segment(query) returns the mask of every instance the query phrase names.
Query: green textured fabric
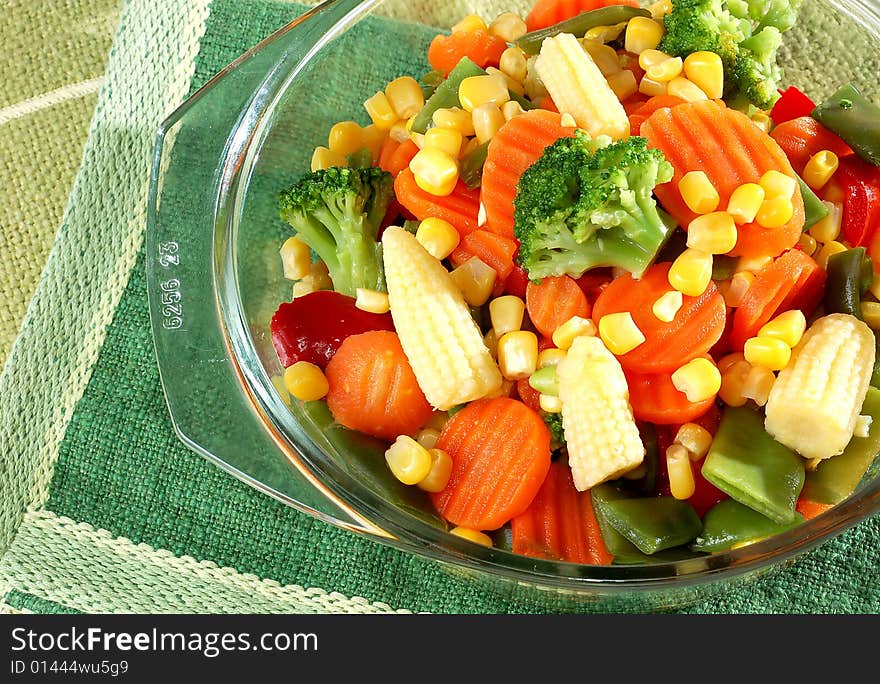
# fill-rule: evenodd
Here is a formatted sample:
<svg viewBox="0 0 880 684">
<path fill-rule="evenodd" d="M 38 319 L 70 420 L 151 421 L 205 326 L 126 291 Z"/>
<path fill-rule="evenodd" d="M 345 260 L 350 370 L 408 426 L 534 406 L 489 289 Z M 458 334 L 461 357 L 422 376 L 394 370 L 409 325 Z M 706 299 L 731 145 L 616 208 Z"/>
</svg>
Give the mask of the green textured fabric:
<svg viewBox="0 0 880 684">
<path fill-rule="evenodd" d="M 52 528 L 80 543 L 93 537 L 86 527 L 107 531 L 96 539 L 94 558 L 51 578 L 78 606 L 99 604 L 77 590 L 77 584 L 101 584 L 103 573 L 131 576 L 132 592 L 152 590 L 153 580 L 139 584 L 138 563 L 166 563 L 174 570 L 172 555 L 197 567 L 207 587 L 219 578 L 214 566 L 233 569 L 243 576 L 363 598 L 395 609 L 441 612 L 554 612 L 566 610 L 592 610 L 589 604 L 572 607 L 552 596 L 536 597 L 520 591 L 494 593 L 431 562 L 332 527 L 274 501 L 220 471 L 178 442 L 167 414 L 152 351 L 145 288 L 144 254 L 142 248 L 134 263 L 84 392 L 66 426 L 43 510 L 62 522 Z M 740 584 L 687 608 L 684 612 L 719 613 L 835 613 L 880 612 L 880 518 L 873 518 L 769 576 Z M 213 0 L 190 89 L 194 90 L 247 47 L 296 16 L 301 7 L 271 0 Z M 43 518 L 31 516 L 27 536 L 22 532 L 3 561 L 11 582 L 39 574 L 39 543 L 51 539 Z M 37 596 L 42 587 L 31 581 L 31 593 L 15 589 L 5 595 L 7 605 L 37 612 L 58 612 L 71 607 Z M 103 604 L 120 611 L 147 603 L 109 596 Z M 193 588 L 184 582 L 176 591 L 183 596 Z M 289 604 L 267 602 L 282 611 Z M 125 565 L 112 566 L 125 553 Z M 53 558 L 64 553 L 53 547 Z M 106 545 L 107 561 L 100 561 Z"/>
</svg>

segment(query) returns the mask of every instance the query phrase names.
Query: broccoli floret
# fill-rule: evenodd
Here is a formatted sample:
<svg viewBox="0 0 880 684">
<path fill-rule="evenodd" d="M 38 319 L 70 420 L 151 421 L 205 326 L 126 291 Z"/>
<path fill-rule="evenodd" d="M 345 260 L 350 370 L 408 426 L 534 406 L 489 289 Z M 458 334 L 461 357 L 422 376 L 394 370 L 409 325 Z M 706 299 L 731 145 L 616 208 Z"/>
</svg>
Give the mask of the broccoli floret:
<svg viewBox="0 0 880 684">
<path fill-rule="evenodd" d="M 542 412 L 542 417 L 550 432 L 551 436 L 551 449 L 555 451 L 564 447 L 566 443 L 564 433 L 561 413 L 554 413 Z"/>
<path fill-rule="evenodd" d="M 574 136 L 560 139 L 547 148 L 539 159 L 521 176 L 514 203 L 515 233 L 520 243 L 517 259 L 532 280 L 563 274 L 578 277 L 591 268 L 601 266 L 618 266 L 639 277 L 651 263 L 673 228 L 660 215 L 653 194 L 655 185 L 672 180 L 673 169 L 660 151 L 648 149 L 646 138 L 635 136 L 614 144 L 606 136 L 593 140 L 582 130 Z"/>
<path fill-rule="evenodd" d="M 364 168 L 343 168 L 335 167 L 313 172 L 302 177 L 291 187 L 281 192 L 279 198 L 281 217 L 297 231 L 297 237 L 307 244 L 327 266 L 335 291 L 355 297 L 357 287 L 385 291 L 381 246 L 377 240 L 379 228 L 393 194 L 393 180 L 391 174 L 374 167 Z"/>
<path fill-rule="evenodd" d="M 710 51 L 719 54 L 724 65 L 725 87 L 724 98 L 738 106 L 750 103 L 762 109 L 770 108 L 779 96 L 777 87 L 783 73 L 776 61 L 782 33 L 794 26 L 802 0 L 673 0 L 672 11 L 664 17 L 665 34 L 658 48 L 671 55 L 684 57 L 696 51 Z"/>
</svg>

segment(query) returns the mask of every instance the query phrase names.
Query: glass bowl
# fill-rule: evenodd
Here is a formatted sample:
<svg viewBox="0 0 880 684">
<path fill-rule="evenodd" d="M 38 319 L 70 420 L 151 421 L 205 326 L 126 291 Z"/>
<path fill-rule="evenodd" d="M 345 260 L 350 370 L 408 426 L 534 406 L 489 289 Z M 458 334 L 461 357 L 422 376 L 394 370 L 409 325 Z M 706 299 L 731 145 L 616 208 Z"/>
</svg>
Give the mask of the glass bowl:
<svg viewBox="0 0 880 684">
<path fill-rule="evenodd" d="M 435 561 L 489 590 L 508 595 L 538 594 L 552 606 L 587 605 L 600 610 L 656 610 L 689 604 L 779 567 L 880 510 L 880 479 L 872 473 L 851 497 L 820 516 L 784 534 L 728 552 L 639 566 L 590 566 L 528 558 L 499 548 L 486 548 L 449 534 L 420 490 L 399 484 L 386 470 L 381 443 L 334 426 L 324 404 L 292 402 L 278 384 L 282 371 L 269 335 L 269 322 L 278 304 L 291 298 L 291 283 L 283 278 L 278 251 L 290 230 L 277 216 L 276 193 L 308 168 L 311 149 L 324 142 L 331 124 L 352 117 L 368 123 L 361 102 L 394 77 L 405 74 L 419 76 L 429 69 L 424 57 L 430 37 L 471 11 L 491 17 L 508 8 L 524 14 L 531 2 L 440 2 L 430 15 L 413 16 L 408 2 L 397 0 L 331 0 L 309 11 L 251 49 L 197 91 L 163 123 L 159 133 L 152 176 L 146 251 L 150 310 L 157 358 L 172 420 L 180 439 L 212 462 L 269 495 L 332 524 Z M 785 82 L 802 86 L 815 100 L 831 94 L 839 84 L 852 79 L 875 101 L 880 93 L 874 76 L 880 68 L 880 9 L 864 0 L 806 1 L 798 25 L 788 34 L 780 59 L 786 70 Z M 355 56 L 372 55 L 362 69 Z"/>
</svg>

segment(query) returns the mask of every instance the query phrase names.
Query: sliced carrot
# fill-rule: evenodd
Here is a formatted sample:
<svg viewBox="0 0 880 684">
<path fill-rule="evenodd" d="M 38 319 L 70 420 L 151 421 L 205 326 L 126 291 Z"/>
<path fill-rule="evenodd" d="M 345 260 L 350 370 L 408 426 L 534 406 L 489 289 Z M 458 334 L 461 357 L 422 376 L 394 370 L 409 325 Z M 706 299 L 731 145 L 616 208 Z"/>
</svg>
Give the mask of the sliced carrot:
<svg viewBox="0 0 880 684">
<path fill-rule="evenodd" d="M 798 307 L 808 318 L 821 300 L 827 273 L 810 257 L 800 250 L 794 249 L 786 252 L 758 272 L 734 313 L 730 339 L 731 350 L 740 351 L 747 339 L 756 335 L 761 327 L 779 313 Z"/>
<path fill-rule="evenodd" d="M 407 140 L 401 143 L 395 143 L 396 146 L 391 148 L 387 156 L 384 155 L 385 151 L 385 144 L 380 152 L 379 166 L 384 170 L 396 177 L 399 173 L 408 167 L 413 158 L 419 152 L 419 147 L 411 140 Z M 387 140 L 394 142 L 390 137 Z"/>
<path fill-rule="evenodd" d="M 536 412 L 540 410 L 540 393 L 531 386 L 528 378 L 523 378 L 516 381 L 516 389 L 519 399 L 527 406 Z"/>
<path fill-rule="evenodd" d="M 638 6 L 637 0 L 537 0 L 526 18 L 526 24 L 528 31 L 533 31 L 548 27 L 565 20 L 576 16 L 583 12 L 592 10 L 611 5 L 623 5 Z"/>
<path fill-rule="evenodd" d="M 801 498 L 799 498 L 796 503 L 795 510 L 803 516 L 806 520 L 810 520 L 825 512 L 834 506 L 831 504 L 826 504 L 814 502 Z"/>
<path fill-rule="evenodd" d="M 652 265 L 638 281 L 627 273 L 614 279 L 602 292 L 594 303 L 592 316 L 598 325 L 603 317 L 611 313 L 628 312 L 647 340 L 631 351 L 618 357 L 625 370 L 641 373 L 671 373 L 685 363 L 708 352 L 723 334 L 727 314 L 724 300 L 712 281 L 700 297 L 682 296 L 683 303 L 671 323 L 662 322 L 654 314 L 652 308 L 658 298 L 672 289 L 668 281 L 669 261 Z"/>
<path fill-rule="evenodd" d="M 540 99 L 539 108 L 544 110 L 556 113 L 560 113 L 558 108 L 554 101 L 550 95 L 547 95 Z"/>
<path fill-rule="evenodd" d="M 549 338 L 557 328 L 574 316 L 589 318 L 592 308 L 589 301 L 577 282 L 568 275 L 542 278 L 540 283 L 529 282 L 526 289 L 526 306 L 529 318 L 537 330 Z"/>
<path fill-rule="evenodd" d="M 411 433 L 426 423 L 433 411 L 420 388 L 395 332 L 376 330 L 347 337 L 328 363 L 326 371 L 329 388 L 326 400 L 334 419 L 343 426 L 387 440 L 394 440 L 398 435 Z"/>
<path fill-rule="evenodd" d="M 660 109 L 674 107 L 687 102 L 683 99 L 672 95 L 657 95 L 644 100 L 640 106 L 634 108 L 632 113 L 628 113 L 630 122 L 631 135 L 640 135 L 640 127 L 654 112 Z"/>
<path fill-rule="evenodd" d="M 433 39 L 428 50 L 428 60 L 434 70 L 442 72 L 445 77 L 459 62 L 462 58 L 467 57 L 483 69 L 489 66 L 498 67 L 502 52 L 507 48 L 507 42 L 502 38 L 491 34 L 486 30 L 481 29 L 473 31 L 455 31 L 448 35 L 440 34 Z"/>
<path fill-rule="evenodd" d="M 435 196 L 423 190 L 417 184 L 410 168 L 406 168 L 395 177 L 394 188 L 397 199 L 403 207 L 407 209 L 420 221 L 430 217 L 436 217 L 446 220 L 456 228 L 463 237 L 478 228 L 479 202 L 479 189 L 471 190 L 460 180 L 451 194 L 444 197 Z"/>
<path fill-rule="evenodd" d="M 663 425 L 679 424 L 694 421 L 708 412 L 714 405 L 714 396 L 697 402 L 690 402 L 685 394 L 676 388 L 672 380 L 672 373 L 638 373 L 627 370 L 626 375 L 633 414 L 636 419 Z M 711 356 L 705 355 L 708 360 L 712 361 Z"/>
<path fill-rule="evenodd" d="M 381 146 L 377 163 L 380 168 L 385 171 L 391 173 L 391 160 L 401 143 L 388 135 L 383 141 Z"/>
<path fill-rule="evenodd" d="M 663 207 L 685 228 L 697 215 L 686 206 L 678 187 L 681 178 L 690 171 L 704 171 L 720 195 L 722 208 L 726 207 L 733 190 L 745 183 L 757 183 L 765 172 L 775 170 L 794 178 L 795 174 L 783 150 L 768 134 L 758 128 L 745 114 L 727 107 L 720 100 L 704 100 L 656 110 L 641 124 L 640 134 L 648 139 L 649 145 L 662 151 L 674 169 L 673 180 L 654 189 Z M 776 256 L 797 243 L 804 225 L 804 206 L 799 188 L 795 187 L 792 199 L 794 210 L 791 220 L 779 228 L 766 228 L 754 222 L 738 227 L 738 242 L 729 255 L 751 257 Z"/>
<path fill-rule="evenodd" d="M 802 173 L 807 162 L 815 154 L 824 150 L 829 150 L 833 152 L 840 158 L 853 154 L 853 150 L 839 137 L 810 116 L 804 116 L 780 123 L 772 129 L 770 134 L 787 156 L 795 171 Z"/>
<path fill-rule="evenodd" d="M 575 489 L 570 468 L 566 463 L 558 461 L 553 463 L 541 488 L 526 511 L 511 520 L 512 542 L 512 552 L 532 557 L 595 565 L 609 565 L 613 558 L 607 549 L 599 531 L 592 504 L 590 491 L 579 492 Z"/>
<path fill-rule="evenodd" d="M 449 482 L 441 492 L 431 495 L 434 505 L 442 516 L 453 524 L 479 530 L 495 530 L 527 509 L 548 473 L 551 458 L 549 430 L 541 417 L 522 402 L 506 397 L 496 397 L 472 402 L 456 413 L 444 425 L 436 446 L 449 454 L 454 464 Z"/>
<path fill-rule="evenodd" d="M 532 110 L 513 118 L 502 126 L 489 144 L 483 172 L 480 199 L 484 207 L 489 231 L 514 239 L 514 202 L 517 186 L 523 172 L 541 157 L 546 147 L 560 138 L 571 136 L 575 129 L 562 126 L 560 114 L 542 110 Z"/>
<path fill-rule="evenodd" d="M 451 253 L 450 258 L 453 266 L 458 266 L 475 256 L 494 269 L 498 275 L 498 279 L 503 288 L 503 282 L 514 269 L 514 260 L 519 244 L 513 239 L 501 236 L 483 229 L 477 229 L 464 236 L 456 249 Z"/>
</svg>

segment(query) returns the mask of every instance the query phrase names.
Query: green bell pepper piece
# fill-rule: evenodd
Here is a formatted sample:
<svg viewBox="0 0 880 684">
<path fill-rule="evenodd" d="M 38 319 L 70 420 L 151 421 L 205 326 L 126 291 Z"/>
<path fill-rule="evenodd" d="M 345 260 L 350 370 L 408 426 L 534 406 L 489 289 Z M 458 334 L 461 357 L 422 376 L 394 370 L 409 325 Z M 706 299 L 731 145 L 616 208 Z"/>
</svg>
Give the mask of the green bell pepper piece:
<svg viewBox="0 0 880 684">
<path fill-rule="evenodd" d="M 796 176 L 799 184 L 804 205 L 805 213 L 805 220 L 803 230 L 805 231 L 824 218 L 829 214 L 829 209 L 819 197 L 815 193 L 803 180 L 800 176 Z"/>
<path fill-rule="evenodd" d="M 839 136 L 863 159 L 876 166 L 880 166 L 880 108 L 861 94 L 851 83 L 840 88 L 828 99 L 816 107 L 811 113 L 812 117 Z"/>
<path fill-rule="evenodd" d="M 804 518 L 797 512 L 789 522 L 783 524 L 777 523 L 733 499 L 725 499 L 706 512 L 703 518 L 703 530 L 690 546 L 692 550 L 710 553 L 728 550 L 735 546 L 757 541 L 785 531 L 804 522 Z"/>
<path fill-rule="evenodd" d="M 842 313 L 851 315 L 861 320 L 861 298 L 870 285 L 873 274 L 873 265 L 865 247 L 857 247 L 832 255 L 828 260 L 826 269 L 827 277 L 824 299 L 824 305 L 827 313 Z"/>
<path fill-rule="evenodd" d="M 650 18 L 651 14 L 648 10 L 624 5 L 614 5 L 583 12 L 576 16 L 542 29 L 527 33 L 513 42 L 528 55 L 538 54 L 545 39 L 563 33 L 569 33 L 581 38 L 590 29 L 602 26 L 613 26 L 628 21 L 633 18 L 639 16 Z"/>
<path fill-rule="evenodd" d="M 458 92 L 462 81 L 469 77 L 486 75 L 488 73 L 467 57 L 463 57 L 451 71 L 446 79 L 438 85 L 420 112 L 416 116 L 410 129 L 414 132 L 424 134 L 432 124 L 434 112 L 440 109 L 461 107 Z M 534 108 L 533 104 L 518 94 L 510 92 L 510 98 L 516 101 L 526 110 Z"/>
<path fill-rule="evenodd" d="M 822 460 L 815 470 L 807 472 L 803 493 L 805 499 L 819 503 L 836 504 L 850 496 L 875 462 L 880 451 L 880 390 L 869 386 L 860 414 L 870 416 L 872 420 L 867 438 L 854 437 L 841 454 Z"/>
<path fill-rule="evenodd" d="M 483 168 L 487 157 L 489 142 L 485 142 L 475 148 L 461 159 L 460 178 L 469 189 L 475 189 L 481 185 Z"/>
<path fill-rule="evenodd" d="M 701 532 L 702 524 L 694 509 L 688 502 L 679 500 L 671 496 L 655 497 L 622 498 L 604 503 L 604 508 L 608 521 L 614 529 L 644 553 L 650 555 L 662 550 L 679 546 L 692 541 Z"/>
<path fill-rule="evenodd" d="M 717 432 L 702 467 L 702 475 L 711 483 L 734 499 L 780 524 L 789 523 L 794 515 L 796 502 L 804 483 L 805 471 L 803 459 L 792 450 L 776 441 L 765 430 L 761 414 L 747 407 L 727 408 L 724 412 Z"/>
</svg>

